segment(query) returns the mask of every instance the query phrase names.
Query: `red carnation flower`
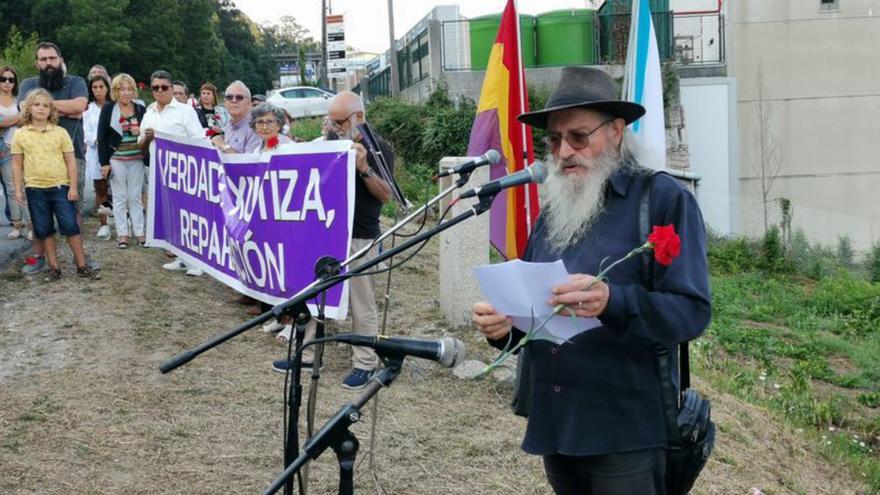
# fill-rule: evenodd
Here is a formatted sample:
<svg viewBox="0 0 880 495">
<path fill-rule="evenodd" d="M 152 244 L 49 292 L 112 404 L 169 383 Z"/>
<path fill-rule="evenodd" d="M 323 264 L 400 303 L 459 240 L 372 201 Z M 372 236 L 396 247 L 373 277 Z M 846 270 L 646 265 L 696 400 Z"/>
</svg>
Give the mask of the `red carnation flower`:
<svg viewBox="0 0 880 495">
<path fill-rule="evenodd" d="M 37 257 L 33 256 L 27 256 L 25 260 L 25 264 L 31 266 L 37 265 L 38 261 Z"/>
<path fill-rule="evenodd" d="M 676 233 L 673 224 L 665 226 L 654 226 L 651 233 L 648 237 L 648 241 L 653 247 L 655 260 L 662 265 L 667 266 L 680 254 L 681 243 L 680 238 Z"/>
<path fill-rule="evenodd" d="M 266 143 L 266 147 L 269 149 L 273 149 L 274 148 L 278 145 L 279 141 L 278 137 L 276 136 L 271 137 Z"/>
<path fill-rule="evenodd" d="M 119 119 L 119 123 L 121 124 L 126 122 L 126 118 L 124 117 L 120 117 Z"/>
<path fill-rule="evenodd" d="M 138 88 L 141 90 L 143 90 L 146 86 L 147 85 L 143 82 L 139 82 L 138 84 Z"/>
</svg>

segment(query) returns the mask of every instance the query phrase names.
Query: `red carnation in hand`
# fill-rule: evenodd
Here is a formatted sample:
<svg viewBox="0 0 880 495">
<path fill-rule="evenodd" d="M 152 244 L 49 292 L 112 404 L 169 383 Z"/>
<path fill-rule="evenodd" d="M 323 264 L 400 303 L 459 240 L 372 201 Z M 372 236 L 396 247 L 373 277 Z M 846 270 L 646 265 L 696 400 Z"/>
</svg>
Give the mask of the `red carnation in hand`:
<svg viewBox="0 0 880 495">
<path fill-rule="evenodd" d="M 680 238 L 676 233 L 673 224 L 665 226 L 653 226 L 652 232 L 648 237 L 647 241 L 651 244 L 654 254 L 655 260 L 662 265 L 667 266 L 680 254 L 681 243 Z"/>
<path fill-rule="evenodd" d="M 275 148 L 278 144 L 279 140 L 277 136 L 273 136 L 273 137 L 268 140 L 267 139 L 266 145 L 267 149 L 271 149 Z"/>
<path fill-rule="evenodd" d="M 120 117 L 119 119 L 119 123 L 122 124 L 126 122 L 126 118 L 124 117 Z"/>
</svg>

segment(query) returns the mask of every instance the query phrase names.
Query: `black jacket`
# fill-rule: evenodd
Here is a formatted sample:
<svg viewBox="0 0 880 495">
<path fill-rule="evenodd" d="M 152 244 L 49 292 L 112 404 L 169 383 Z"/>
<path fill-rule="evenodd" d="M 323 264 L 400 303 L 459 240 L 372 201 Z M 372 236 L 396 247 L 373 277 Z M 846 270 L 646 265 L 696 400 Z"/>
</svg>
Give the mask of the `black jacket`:
<svg viewBox="0 0 880 495">
<path fill-rule="evenodd" d="M 100 166 L 109 165 L 111 158 L 122 140 L 122 136 L 117 131 L 111 127 L 111 118 L 113 111 L 117 104 L 116 102 L 108 102 L 102 108 L 98 123 L 97 136 L 99 160 Z M 142 122 L 145 112 L 145 107 L 137 103 L 133 103 L 138 122 Z M 145 153 L 144 163 L 148 165 L 149 160 Z"/>
</svg>

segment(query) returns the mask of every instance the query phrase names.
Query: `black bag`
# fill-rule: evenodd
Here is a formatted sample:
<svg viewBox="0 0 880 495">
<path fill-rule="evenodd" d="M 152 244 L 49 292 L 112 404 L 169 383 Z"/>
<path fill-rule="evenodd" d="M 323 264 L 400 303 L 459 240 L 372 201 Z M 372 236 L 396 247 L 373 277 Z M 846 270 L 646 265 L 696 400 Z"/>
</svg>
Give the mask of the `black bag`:
<svg viewBox="0 0 880 495">
<path fill-rule="evenodd" d="M 656 352 L 658 372 L 660 378 L 669 440 L 667 451 L 666 488 L 668 495 L 686 495 L 690 491 L 713 450 L 715 438 L 715 426 L 710 417 L 711 403 L 689 387 L 689 357 L 688 342 L 679 345 L 679 390 L 677 391 L 672 379 L 672 358 L 674 348 L 659 347 Z M 639 224 L 641 239 L 647 239 L 650 232 L 650 196 L 653 176 L 648 179 L 640 197 Z M 650 290 L 653 286 L 651 271 L 651 254 L 645 251 L 642 256 L 643 282 Z"/>
<path fill-rule="evenodd" d="M 668 495 L 683 495 L 689 493 L 713 449 L 715 438 L 715 426 L 710 417 L 711 403 L 692 389 L 687 389 L 677 417 L 677 424 L 680 435 L 680 441 L 676 444 L 671 445 L 667 450 L 666 486 Z"/>
</svg>

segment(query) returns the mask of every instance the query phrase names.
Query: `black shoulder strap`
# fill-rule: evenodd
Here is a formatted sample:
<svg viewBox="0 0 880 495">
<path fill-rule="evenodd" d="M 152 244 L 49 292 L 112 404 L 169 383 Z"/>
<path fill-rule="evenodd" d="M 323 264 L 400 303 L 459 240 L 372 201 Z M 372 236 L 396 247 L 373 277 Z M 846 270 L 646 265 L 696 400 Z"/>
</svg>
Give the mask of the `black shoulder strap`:
<svg viewBox="0 0 880 495">
<path fill-rule="evenodd" d="M 677 395 L 672 378 L 672 349 L 668 347 L 658 346 L 656 353 L 658 372 L 660 377 L 664 407 L 664 412 L 670 443 L 676 443 L 680 441 L 677 417 L 679 403 L 689 381 L 686 377 L 689 370 L 680 367 L 680 391 Z M 657 172 L 651 172 L 645 181 L 639 200 L 639 236 L 641 240 L 647 239 L 651 231 L 650 206 L 653 181 Z M 643 284 L 650 290 L 653 288 L 653 271 L 652 254 L 646 251 L 641 254 Z M 687 356 L 686 343 L 681 345 L 680 350 L 681 355 Z M 680 359 L 680 363 L 687 362 Z"/>
</svg>

